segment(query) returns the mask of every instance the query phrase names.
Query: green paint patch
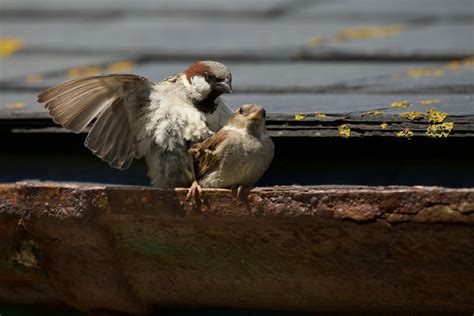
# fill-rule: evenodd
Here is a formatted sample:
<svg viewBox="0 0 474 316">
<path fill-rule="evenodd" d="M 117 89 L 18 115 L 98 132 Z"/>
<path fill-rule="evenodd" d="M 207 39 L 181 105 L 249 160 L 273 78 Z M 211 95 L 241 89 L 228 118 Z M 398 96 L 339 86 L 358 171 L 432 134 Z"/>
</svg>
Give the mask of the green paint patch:
<svg viewBox="0 0 474 316">
<path fill-rule="evenodd" d="M 460 216 L 460 213 L 457 211 L 452 209 L 450 206 L 446 205 L 438 205 L 430 208 L 426 211 L 425 215 L 429 217 L 430 218 L 452 218 Z"/>
<path fill-rule="evenodd" d="M 32 276 L 43 272 L 41 268 L 42 255 L 40 250 L 35 242 L 28 233 L 17 224 L 17 218 L 14 222 L 10 220 L 6 220 L 2 223 L 3 231 L 0 240 L 0 266 L 1 274 L 10 276 L 9 278 L 15 275 L 22 278 L 28 278 Z"/>
<path fill-rule="evenodd" d="M 173 231 L 155 231 L 151 233 L 144 232 L 138 235 L 126 235 L 118 239 L 118 245 L 121 251 L 130 253 L 134 256 L 139 256 L 146 260 L 154 261 L 158 265 L 167 265 L 195 271 L 208 275 L 214 275 L 252 278 L 264 275 L 286 274 L 293 274 L 295 267 L 301 265 L 300 258 L 294 257 L 290 254 L 284 254 L 284 260 L 279 256 L 283 254 L 275 254 L 274 250 L 268 245 L 261 247 L 239 243 L 229 240 L 229 236 L 219 232 L 212 232 L 211 238 L 204 232 L 196 232 L 191 228 L 175 227 Z"/>
</svg>

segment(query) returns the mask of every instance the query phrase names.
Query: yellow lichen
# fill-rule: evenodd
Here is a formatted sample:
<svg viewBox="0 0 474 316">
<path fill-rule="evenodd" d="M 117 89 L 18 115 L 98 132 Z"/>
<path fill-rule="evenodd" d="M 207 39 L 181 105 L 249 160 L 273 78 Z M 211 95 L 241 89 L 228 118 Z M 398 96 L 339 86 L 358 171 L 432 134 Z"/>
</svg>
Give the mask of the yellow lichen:
<svg viewBox="0 0 474 316">
<path fill-rule="evenodd" d="M 393 107 L 405 108 L 411 105 L 411 103 L 410 102 L 406 100 L 401 100 L 403 101 L 392 102 L 391 105 Z"/>
<path fill-rule="evenodd" d="M 344 138 L 349 138 L 351 135 L 351 131 L 348 125 L 344 124 L 340 126 L 339 126 L 338 130 L 339 136 L 340 136 Z"/>
<path fill-rule="evenodd" d="M 320 118 L 326 118 L 327 116 L 326 114 L 318 112 L 315 112 L 315 117 Z"/>
<path fill-rule="evenodd" d="M 82 72 L 84 76 L 89 76 L 98 74 L 100 71 L 98 67 L 91 66 L 89 67 L 84 67 L 82 68 Z"/>
<path fill-rule="evenodd" d="M 400 117 L 405 118 L 411 120 L 419 120 L 423 118 L 424 116 L 424 114 L 420 112 L 412 111 L 410 112 L 404 112 L 399 114 Z"/>
<path fill-rule="evenodd" d="M 398 137 L 411 138 L 414 134 L 409 128 L 405 128 L 404 130 L 397 132 L 396 131 L 396 136 Z"/>
<path fill-rule="evenodd" d="M 406 26 L 401 24 L 389 24 L 391 25 L 373 26 L 368 27 L 348 28 L 337 31 L 334 38 L 335 42 L 341 42 L 355 40 L 359 40 L 377 38 L 382 38 L 397 35 L 403 31 L 406 30 Z"/>
<path fill-rule="evenodd" d="M 67 70 L 66 75 L 70 78 L 76 78 L 84 76 L 89 76 L 98 74 L 100 71 L 98 67 L 91 66 L 89 67 L 85 67 L 71 68 Z"/>
<path fill-rule="evenodd" d="M 439 124 L 435 124 L 428 126 L 426 133 L 427 136 L 432 137 L 437 137 L 439 138 L 444 137 L 448 137 L 455 124 L 452 122 L 446 122 Z"/>
<path fill-rule="evenodd" d="M 372 111 L 366 112 L 366 113 L 361 116 L 364 116 L 372 115 L 374 116 L 381 115 L 385 112 L 374 110 L 376 111 Z"/>
<path fill-rule="evenodd" d="M 40 267 L 36 259 L 31 251 L 27 250 L 22 250 L 22 251 L 15 253 L 10 259 L 11 261 L 24 266 L 24 267 L 31 268 L 36 268 Z"/>
<path fill-rule="evenodd" d="M 81 70 L 78 68 L 70 68 L 72 69 L 68 69 L 66 73 L 67 77 L 72 78 L 76 78 L 81 76 Z"/>
<path fill-rule="evenodd" d="M 470 56 L 472 57 L 468 57 L 461 60 L 454 60 L 450 62 L 447 64 L 447 68 L 453 71 L 459 70 L 462 67 L 470 67 L 474 66 L 474 56 Z"/>
<path fill-rule="evenodd" d="M 414 78 L 429 77 L 440 77 L 444 75 L 444 71 L 441 69 L 427 69 L 419 68 L 416 68 L 412 69 L 407 72 L 407 76 Z"/>
<path fill-rule="evenodd" d="M 447 117 L 447 113 L 434 110 L 435 109 L 430 109 L 426 111 L 428 118 L 429 122 L 434 123 L 439 123 L 443 122 L 446 117 Z"/>
<path fill-rule="evenodd" d="M 468 57 L 462 60 L 461 63 L 464 65 L 462 66 L 469 67 L 474 66 L 474 56 L 470 56 L 472 57 Z"/>
<path fill-rule="evenodd" d="M 131 61 L 120 61 L 122 62 L 118 62 L 110 64 L 107 67 L 107 71 L 110 72 L 117 72 L 115 73 L 123 72 L 127 72 L 131 70 L 135 67 L 135 63 Z"/>
<path fill-rule="evenodd" d="M 27 268 L 39 268 L 39 263 L 34 253 L 36 247 L 35 243 L 31 240 L 25 240 L 21 242 L 20 249 L 10 257 L 10 261 Z"/>
<path fill-rule="evenodd" d="M 43 78 L 41 74 L 27 74 L 25 77 L 25 81 L 28 82 L 42 82 L 43 80 Z"/>
<path fill-rule="evenodd" d="M 321 36 L 312 36 L 308 42 L 309 46 L 313 47 L 317 47 L 322 45 L 324 44 L 326 40 L 325 37 Z"/>
<path fill-rule="evenodd" d="M 24 42 L 23 40 L 18 38 L 4 37 L 0 37 L 0 57 L 7 57 L 24 47 Z"/>
<path fill-rule="evenodd" d="M 23 103 L 18 102 L 16 103 L 8 103 L 3 105 L 4 108 L 9 109 L 21 109 L 25 107 L 25 104 Z"/>
<path fill-rule="evenodd" d="M 462 65 L 461 61 L 457 60 L 456 60 L 449 62 L 447 65 L 448 69 L 452 70 L 455 71 L 453 70 L 458 70 Z"/>
<path fill-rule="evenodd" d="M 423 101 L 422 99 L 420 103 L 423 105 L 427 105 L 436 104 L 440 102 L 439 100 L 435 99 L 424 99 Z"/>
<path fill-rule="evenodd" d="M 381 123 L 380 126 L 382 129 L 386 129 L 388 126 L 388 124 L 386 123 Z"/>
<path fill-rule="evenodd" d="M 308 116 L 304 113 L 297 113 L 294 115 L 294 119 L 298 121 L 303 120 Z"/>
</svg>

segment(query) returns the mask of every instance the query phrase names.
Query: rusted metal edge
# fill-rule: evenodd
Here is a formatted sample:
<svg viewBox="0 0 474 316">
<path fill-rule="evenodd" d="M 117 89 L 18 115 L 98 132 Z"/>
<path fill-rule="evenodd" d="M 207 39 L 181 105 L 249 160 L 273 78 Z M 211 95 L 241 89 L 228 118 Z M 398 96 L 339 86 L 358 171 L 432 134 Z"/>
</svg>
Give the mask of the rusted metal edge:
<svg viewBox="0 0 474 316">
<path fill-rule="evenodd" d="M 251 208 L 250 213 L 242 204 L 235 202 L 231 190 L 219 189 L 205 189 L 203 195 L 206 205 L 197 211 L 185 198 L 187 189 L 164 190 L 147 187 L 109 186 L 105 185 L 44 182 L 19 182 L 15 184 L 0 184 L 0 214 L 13 214 L 24 217 L 91 218 L 103 213 L 138 214 L 158 214 L 162 213 L 179 216 L 243 216 L 266 217 L 319 217 L 360 222 L 383 221 L 391 224 L 407 222 L 436 223 L 449 223 L 474 225 L 474 188 L 452 189 L 448 188 L 415 186 L 415 187 L 297 187 L 280 186 L 256 188 L 252 190 L 250 196 Z"/>
<path fill-rule="evenodd" d="M 154 188 L 63 183 L 19 182 L 0 186 L 0 302 L 27 304 L 35 303 L 54 304 L 62 303 L 86 311 L 104 310 L 140 314 L 153 313 L 154 309 L 164 307 L 212 308 L 221 307 L 301 311 L 366 312 L 374 313 L 437 312 L 472 312 L 473 269 L 474 255 L 472 251 L 474 216 L 474 188 L 452 189 L 437 187 L 274 187 L 256 188 L 251 192 L 251 211 L 235 201 L 229 189 L 205 190 L 203 196 L 209 206 L 197 211 L 185 199 L 186 189 L 162 190 Z"/>
</svg>

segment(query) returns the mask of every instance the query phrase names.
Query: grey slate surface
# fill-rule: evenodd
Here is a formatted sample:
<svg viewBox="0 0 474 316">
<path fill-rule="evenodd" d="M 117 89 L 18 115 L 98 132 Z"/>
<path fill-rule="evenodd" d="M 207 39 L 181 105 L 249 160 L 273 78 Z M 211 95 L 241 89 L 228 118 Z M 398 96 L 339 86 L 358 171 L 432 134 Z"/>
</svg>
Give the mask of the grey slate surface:
<svg viewBox="0 0 474 316">
<path fill-rule="evenodd" d="M 304 45 L 313 36 L 320 33 L 329 35 L 341 28 L 350 27 L 349 23 L 342 22 L 326 23 L 293 20 L 282 23 L 278 19 L 269 21 L 229 19 L 225 18 L 206 19 L 191 17 L 127 17 L 111 20 L 93 20 L 86 23 L 78 20 L 58 22 L 53 20 L 25 20 L 9 21 L 2 23 L 1 34 L 11 36 L 24 38 L 26 42 L 26 48 L 31 51 L 65 51 L 116 52 L 157 55 L 164 54 L 175 56 L 200 57 L 226 55 L 290 58 L 295 53 L 297 48 Z"/>
<path fill-rule="evenodd" d="M 309 47 L 308 42 L 315 36 L 333 37 L 340 30 L 365 27 L 367 23 L 344 21 L 283 20 L 251 20 L 206 19 L 189 17 L 176 18 L 172 17 L 130 17 L 103 21 L 99 20 L 85 21 L 23 20 L 5 21 L 1 23 L 0 36 L 19 37 L 25 39 L 26 49 L 30 51 L 67 52 L 76 52 L 87 51 L 95 53 L 109 53 L 118 52 L 131 54 L 166 55 L 191 57 L 220 56 L 229 56 L 269 58 L 290 58 L 302 53 L 314 57 L 331 54 L 374 56 L 393 55 L 449 56 L 458 57 L 474 54 L 474 36 L 471 23 L 460 24 L 453 22 L 424 26 L 408 26 L 400 34 L 379 38 L 359 39 L 318 47 Z"/>
<path fill-rule="evenodd" d="M 79 1 L 65 0 L 45 0 L 41 1 L 31 0 L 0 0 L 0 6 L 4 11 L 22 10 L 41 11 L 46 12 L 69 11 L 72 13 L 79 11 L 94 11 L 101 10 L 108 11 L 113 10 L 129 12 L 136 10 L 161 10 L 167 12 L 172 11 L 180 11 L 207 12 L 211 11 L 226 12 L 246 12 L 251 11 L 262 12 L 266 12 L 280 8 L 280 7 L 289 5 L 299 2 L 296 0 L 261 0 L 257 1 L 251 0 L 225 1 L 203 0 L 198 1 L 180 0 L 142 0 L 138 1 L 122 0 L 83 0 Z"/>
<path fill-rule="evenodd" d="M 310 113 L 319 112 L 327 114 L 355 114 L 360 115 L 372 110 L 380 110 L 387 114 L 397 115 L 402 112 L 411 111 L 419 111 L 424 112 L 428 109 L 433 108 L 437 110 L 446 112 L 450 115 L 461 116 L 474 115 L 474 96 L 470 94 L 411 94 L 405 95 L 346 93 L 333 93 L 311 94 L 294 93 L 278 94 L 236 94 L 224 97 L 231 108 L 236 109 L 241 105 L 247 103 L 255 103 L 263 105 L 269 114 L 285 114 L 291 117 L 298 112 Z M 37 93 L 25 92 L 9 92 L 0 94 L 0 119 L 17 118 L 27 119 L 32 118 L 47 118 L 46 112 L 41 105 L 35 102 Z M 394 108 L 390 104 L 403 100 L 409 101 L 412 105 L 406 108 Z M 438 100 L 439 103 L 428 105 L 421 105 L 421 100 Z"/>
<path fill-rule="evenodd" d="M 396 116 L 403 111 L 424 111 L 431 106 L 452 115 L 471 117 L 474 113 L 474 66 L 470 62 L 460 63 L 456 69 L 448 68 L 448 62 L 474 55 L 474 2 L 467 0 L 399 0 L 348 0 L 326 1 L 285 0 L 273 1 L 183 1 L 160 0 L 124 1 L 0 0 L 0 38 L 12 38 L 24 41 L 24 47 L 9 56 L 0 56 L 0 118 L 45 119 L 47 114 L 35 101 L 36 95 L 43 89 L 69 78 L 75 67 L 92 67 L 93 72 L 105 73 L 109 63 L 124 61 L 134 63 L 135 67 L 125 70 L 157 80 L 182 70 L 192 61 L 202 59 L 216 59 L 225 62 L 233 73 L 235 94 L 226 98 L 232 107 L 245 103 L 262 103 L 272 114 L 286 114 L 290 120 L 296 112 L 321 112 L 331 114 L 360 114 L 367 111 L 381 109 L 387 114 Z M 408 109 L 391 108 L 390 103 L 406 99 L 414 104 Z M 439 103 L 424 107 L 418 103 L 424 99 L 437 99 Z M 340 40 L 341 34 L 350 34 L 348 38 Z"/>
<path fill-rule="evenodd" d="M 276 92 L 287 91 L 293 92 L 310 91 L 334 87 L 344 87 L 348 89 L 364 85 L 376 89 L 382 79 L 392 86 L 396 79 L 390 81 L 395 75 L 399 79 L 403 78 L 405 74 L 414 69 L 445 69 L 445 63 L 412 63 L 400 62 L 390 63 L 376 62 L 372 63 L 360 62 L 348 62 L 344 63 L 336 62 L 292 62 L 271 63 L 265 62 L 251 63 L 234 62 L 226 62 L 233 75 L 233 87 L 236 92 L 255 92 L 272 91 Z M 159 80 L 186 69 L 188 63 L 183 62 L 175 63 L 152 62 L 139 64 L 129 71 L 154 80 Z M 68 79 L 68 68 L 64 68 L 63 71 L 51 75 L 40 82 L 27 82 L 24 77 L 7 81 L 19 86 L 23 86 L 40 89 L 50 86 Z M 467 68 L 457 71 L 464 73 L 468 76 L 474 72 Z M 98 64 L 100 73 L 108 73 L 107 68 Z M 104 57 L 97 57 L 98 62 Z M 70 60 L 72 66 L 75 60 Z"/>
<path fill-rule="evenodd" d="M 297 8 L 294 12 L 290 13 L 290 18 L 336 19 L 372 21 L 420 21 L 418 22 L 437 20 L 459 20 L 459 18 L 470 19 L 474 18 L 474 3 L 470 0 L 399 0 L 395 1 L 391 0 L 347 0 L 345 1 L 325 1 L 317 3 L 313 3 L 303 7 Z"/>
<path fill-rule="evenodd" d="M 82 54 L 61 55 L 43 54 L 36 54 L 32 55 L 14 55 L 0 60 L 0 82 L 14 82 L 19 81 L 24 82 L 27 75 L 41 74 L 62 71 L 64 72 L 73 67 L 85 67 L 91 65 L 102 64 L 106 64 L 117 59 L 117 56 L 111 55 L 100 55 L 94 56 Z"/>
</svg>

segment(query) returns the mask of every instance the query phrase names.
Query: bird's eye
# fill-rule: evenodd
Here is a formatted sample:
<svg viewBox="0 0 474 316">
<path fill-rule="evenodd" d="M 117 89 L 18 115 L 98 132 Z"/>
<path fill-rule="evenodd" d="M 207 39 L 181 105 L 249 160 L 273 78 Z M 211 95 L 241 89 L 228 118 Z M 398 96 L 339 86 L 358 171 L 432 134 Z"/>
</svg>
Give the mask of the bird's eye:
<svg viewBox="0 0 474 316">
<path fill-rule="evenodd" d="M 243 114 L 243 108 L 241 108 L 243 107 L 239 108 L 239 114 Z"/>
<path fill-rule="evenodd" d="M 215 80 L 214 76 L 208 73 L 206 73 L 205 72 L 204 77 L 207 82 L 211 82 L 215 81 Z"/>
</svg>

